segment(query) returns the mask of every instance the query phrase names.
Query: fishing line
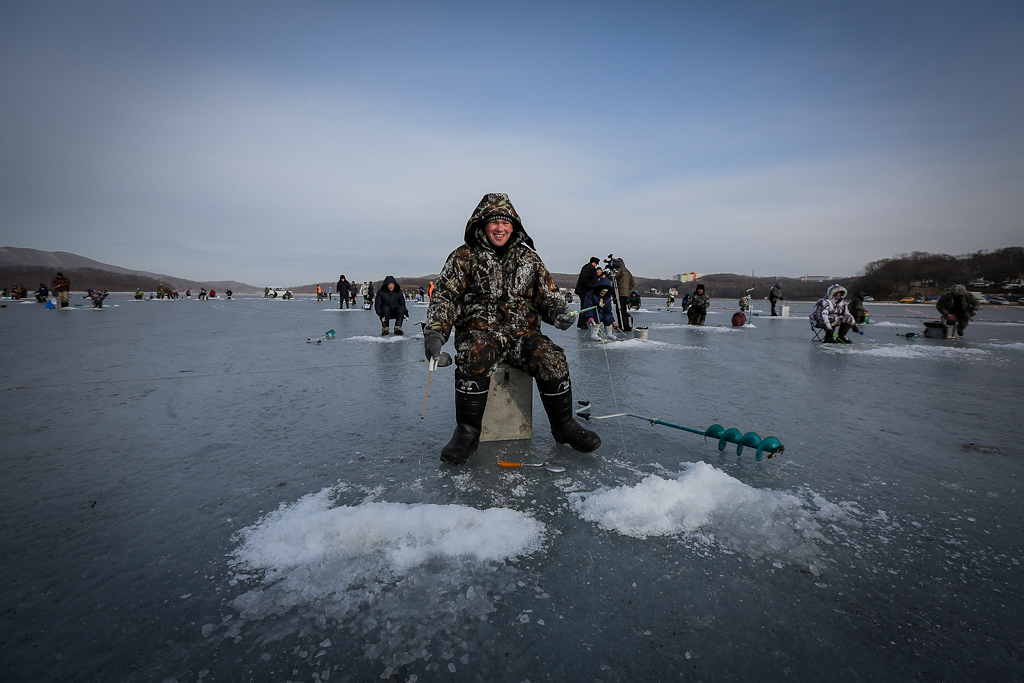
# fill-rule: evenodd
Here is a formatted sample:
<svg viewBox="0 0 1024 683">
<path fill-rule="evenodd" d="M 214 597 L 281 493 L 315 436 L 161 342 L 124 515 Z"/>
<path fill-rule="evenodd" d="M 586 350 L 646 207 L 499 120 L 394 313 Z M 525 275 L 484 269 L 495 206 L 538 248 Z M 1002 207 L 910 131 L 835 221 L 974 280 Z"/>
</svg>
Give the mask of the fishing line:
<svg viewBox="0 0 1024 683">
<path fill-rule="evenodd" d="M 606 361 L 606 365 L 609 375 L 609 383 L 611 390 L 616 411 L 618 411 L 617 399 L 609 360 L 606 347 L 603 350 Z M 624 455 L 628 455 L 626 448 L 621 422 L 619 422 L 618 427 L 619 433 Z"/>
</svg>

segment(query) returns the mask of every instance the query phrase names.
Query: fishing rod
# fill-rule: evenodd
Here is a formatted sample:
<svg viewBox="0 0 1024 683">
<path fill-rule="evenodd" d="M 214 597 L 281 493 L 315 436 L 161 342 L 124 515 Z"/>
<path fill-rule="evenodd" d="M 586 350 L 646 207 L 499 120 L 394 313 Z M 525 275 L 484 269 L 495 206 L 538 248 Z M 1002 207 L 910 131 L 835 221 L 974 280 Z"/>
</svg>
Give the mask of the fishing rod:
<svg viewBox="0 0 1024 683">
<path fill-rule="evenodd" d="M 451 356 L 446 352 L 441 352 L 440 356 L 436 358 L 431 358 L 428 362 L 428 382 L 427 382 L 423 408 L 420 418 L 424 420 L 427 401 L 432 373 L 437 367 L 447 367 L 451 365 L 453 361 Z"/>
<path fill-rule="evenodd" d="M 726 429 L 718 424 L 713 424 L 705 430 L 700 430 L 674 424 L 663 420 L 659 417 L 654 418 L 628 413 L 621 413 L 599 416 L 592 415 L 588 412 L 591 408 L 590 401 L 578 401 L 581 407 L 574 411 L 576 415 L 589 421 L 621 417 L 630 417 L 646 421 L 653 425 L 662 425 L 699 435 L 718 439 L 718 449 L 723 452 L 729 442 L 737 445 L 736 455 L 741 455 L 744 447 L 755 448 L 755 460 L 760 462 L 766 453 L 768 460 L 783 453 L 785 448 L 777 438 L 770 436 L 762 440 L 756 432 L 748 432 L 744 434 L 735 428 Z"/>
</svg>

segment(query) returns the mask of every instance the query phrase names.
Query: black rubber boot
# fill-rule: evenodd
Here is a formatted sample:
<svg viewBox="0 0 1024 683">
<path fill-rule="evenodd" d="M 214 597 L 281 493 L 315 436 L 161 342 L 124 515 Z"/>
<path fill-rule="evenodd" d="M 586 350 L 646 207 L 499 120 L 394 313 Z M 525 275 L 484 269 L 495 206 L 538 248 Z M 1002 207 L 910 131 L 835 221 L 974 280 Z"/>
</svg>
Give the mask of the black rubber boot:
<svg viewBox="0 0 1024 683">
<path fill-rule="evenodd" d="M 551 426 L 552 435 L 559 444 L 568 444 L 577 451 L 588 453 L 600 448 L 601 440 L 597 434 L 582 427 L 576 420 L 573 413 L 573 401 L 570 381 L 546 381 L 537 379 L 537 387 Z"/>
<path fill-rule="evenodd" d="M 478 448 L 483 417 L 487 401 L 490 378 L 478 378 L 457 373 L 455 383 L 455 408 L 457 424 L 450 441 L 442 450 L 440 457 L 441 461 L 455 465 L 463 464 Z"/>
<path fill-rule="evenodd" d="M 395 325 L 393 334 L 397 336 L 403 336 L 404 332 L 401 325 L 401 322 L 399 322 Z"/>
<path fill-rule="evenodd" d="M 848 323 L 841 323 L 838 333 L 838 337 L 840 342 L 846 344 L 852 343 L 848 336 L 848 333 L 851 327 Z"/>
</svg>

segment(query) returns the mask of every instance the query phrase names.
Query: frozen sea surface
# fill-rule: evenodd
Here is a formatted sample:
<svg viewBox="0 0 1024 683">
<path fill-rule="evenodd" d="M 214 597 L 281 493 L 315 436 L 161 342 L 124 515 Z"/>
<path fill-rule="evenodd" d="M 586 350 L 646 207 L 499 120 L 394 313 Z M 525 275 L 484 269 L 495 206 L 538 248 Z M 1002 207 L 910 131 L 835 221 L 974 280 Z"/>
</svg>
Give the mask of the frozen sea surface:
<svg viewBox="0 0 1024 683">
<path fill-rule="evenodd" d="M 926 306 L 871 306 L 873 323 L 848 348 L 811 343 L 806 304 L 792 303 L 793 318 L 752 315 L 743 329 L 728 326 L 734 302 L 716 300 L 707 329 L 687 327 L 682 311 L 648 299 L 635 322 L 649 327 L 649 341 L 598 342 L 544 327 L 569 356 L 576 398 L 592 401 L 594 415 L 630 412 L 700 429 L 716 423 L 781 439 L 786 453 L 762 463 L 691 434 L 627 417 L 593 422 L 605 443 L 595 454 L 581 455 L 554 443 L 537 400 L 533 441 L 484 444 L 468 465 L 452 469 L 436 459 L 453 428 L 452 370 L 437 370 L 421 421 L 427 375 L 418 325 L 406 324 L 407 336 L 382 338 L 373 313 L 313 300 L 143 301 L 114 294 L 103 309 L 50 310 L 14 301 L 0 311 L 0 341 L 7 353 L 0 375 L 2 401 L 0 663 L 3 681 L 520 681 L 755 680 L 934 681 L 1024 680 L 1021 480 L 1024 308 L 985 309 L 961 341 L 904 338 L 935 310 Z M 564 463 L 564 473 L 496 467 L 497 459 Z"/>
</svg>

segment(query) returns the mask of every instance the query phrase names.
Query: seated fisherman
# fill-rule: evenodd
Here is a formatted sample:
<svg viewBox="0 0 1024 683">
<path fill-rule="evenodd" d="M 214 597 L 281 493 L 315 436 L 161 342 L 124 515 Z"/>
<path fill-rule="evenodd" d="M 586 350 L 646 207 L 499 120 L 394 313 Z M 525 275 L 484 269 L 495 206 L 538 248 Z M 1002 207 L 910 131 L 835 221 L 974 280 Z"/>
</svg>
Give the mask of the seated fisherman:
<svg viewBox="0 0 1024 683">
<path fill-rule="evenodd" d="M 849 311 L 847 303 L 844 299 L 847 291 L 842 285 L 834 284 L 828 288 L 825 296 L 818 300 L 810 316 L 811 324 L 815 327 L 825 330 L 825 337 L 823 341 L 827 343 L 839 343 L 850 344 L 851 342 L 847 335 L 851 327 L 855 332 L 859 332 L 859 327 L 853 316 Z"/>
<path fill-rule="evenodd" d="M 602 276 L 590 292 L 585 296 L 581 305 L 580 314 L 591 329 L 596 325 L 603 325 L 607 327 L 617 327 L 611 297 L 614 296 L 611 281 L 606 277 Z"/>
<path fill-rule="evenodd" d="M 580 426 L 575 420 L 567 360 L 563 350 L 539 331 L 542 320 L 563 330 L 570 328 L 575 320 L 533 244 L 508 196 L 500 192 L 485 195 L 466 224 L 464 244 L 451 253 L 443 267 L 428 309 L 424 329 L 425 352 L 428 359 L 439 359 L 442 346 L 454 329 L 456 350 L 455 397 L 456 428 L 449 443 L 441 450 L 441 461 L 457 465 L 465 462 L 478 447 L 491 376 L 501 361 L 534 376 L 555 440 L 587 453 L 596 450 L 602 444 L 598 435 Z"/>
</svg>

